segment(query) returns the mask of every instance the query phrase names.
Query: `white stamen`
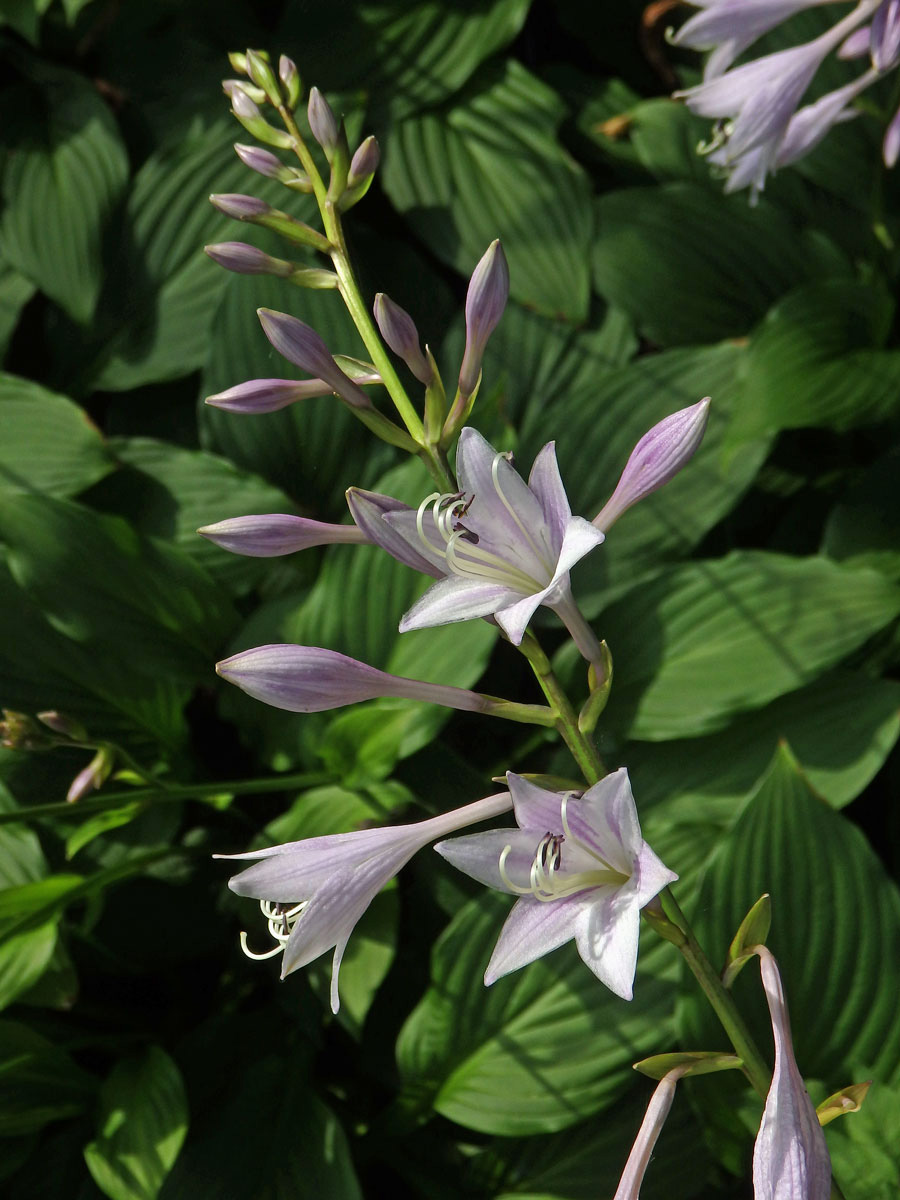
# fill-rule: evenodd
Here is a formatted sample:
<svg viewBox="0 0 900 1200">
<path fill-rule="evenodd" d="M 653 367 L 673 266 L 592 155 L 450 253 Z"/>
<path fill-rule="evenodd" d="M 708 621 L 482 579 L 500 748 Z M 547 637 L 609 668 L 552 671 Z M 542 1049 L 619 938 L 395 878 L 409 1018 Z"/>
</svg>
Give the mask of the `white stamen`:
<svg viewBox="0 0 900 1200">
<path fill-rule="evenodd" d="M 253 952 L 248 945 L 248 935 L 244 930 L 240 934 L 240 943 L 242 951 L 252 960 L 263 960 L 271 958 L 283 951 L 299 918 L 309 902 L 308 899 L 286 909 L 280 904 L 262 900 L 260 904 L 261 911 L 267 920 L 268 931 L 277 944 L 271 949 L 265 952 Z"/>
</svg>

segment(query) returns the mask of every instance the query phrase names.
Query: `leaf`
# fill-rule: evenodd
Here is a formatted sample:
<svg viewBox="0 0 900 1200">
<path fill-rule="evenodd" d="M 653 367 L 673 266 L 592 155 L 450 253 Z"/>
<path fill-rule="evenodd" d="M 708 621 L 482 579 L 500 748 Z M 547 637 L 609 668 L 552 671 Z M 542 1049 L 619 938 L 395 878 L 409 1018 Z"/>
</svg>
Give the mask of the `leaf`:
<svg viewBox="0 0 900 1200">
<path fill-rule="evenodd" d="M 8 267 L 0 266 L 0 362 L 4 358 L 10 341 L 16 329 L 22 310 L 32 297 L 36 289 L 33 283 L 23 275 Z"/>
<path fill-rule="evenodd" d="M 0 413 L 4 434 L 0 449 L 0 491 L 37 490 L 56 497 L 71 496 L 88 487 L 112 470 L 114 463 L 101 435 L 82 409 L 63 396 L 47 390 L 35 382 L 0 372 Z"/>
<path fill-rule="evenodd" d="M 190 450 L 154 438 L 112 438 L 108 446 L 123 467 L 90 494 L 89 503 L 124 517 L 142 534 L 171 540 L 218 583 L 240 595 L 272 570 L 271 562 L 229 553 L 197 534 L 197 528 L 229 517 L 259 513 L 293 513 L 297 507 L 284 493 L 249 472 L 241 470 L 228 461 L 205 451 Z"/>
<path fill-rule="evenodd" d="M 779 698 L 757 711 L 746 713 L 727 728 L 705 737 L 661 742 L 632 742 L 623 752 L 641 808 L 675 800 L 680 818 L 734 814 L 740 801 L 754 790 L 781 741 L 789 742 L 810 787 L 836 809 L 855 800 L 881 768 L 900 734 L 900 684 L 892 680 L 874 679 L 848 671 L 836 671 L 818 677 L 814 682 Z"/>
<path fill-rule="evenodd" d="M 210 579 L 174 547 L 140 538 L 123 520 L 99 515 L 77 505 L 40 496 L 18 495 L 0 498 L 0 537 L 9 545 L 8 567 L 19 585 L 40 605 L 53 627 L 77 643 L 114 651 L 134 669 L 153 675 L 165 670 L 171 679 L 192 681 L 209 669 L 234 617 Z M 59 579 L 66 579 L 66 588 L 59 588 Z"/>
<path fill-rule="evenodd" d="M 668 1041 L 669 989 L 661 968 L 668 951 L 659 944 L 640 958 L 634 1001 L 628 1004 L 604 990 L 570 945 L 484 989 L 483 974 L 508 906 L 506 899 L 488 893 L 461 910 L 436 943 L 432 956 L 431 986 L 402 1029 L 396 1049 L 407 1103 L 420 1111 L 429 1108 L 470 1129 L 511 1137 L 559 1130 L 612 1103 L 626 1089 L 632 1077 L 631 1062 Z"/>
<path fill-rule="evenodd" d="M 870 285 L 844 280 L 826 280 L 799 288 L 773 308 L 751 338 L 747 354 L 744 403 L 735 420 L 734 440 L 806 426 L 826 427 L 841 431 L 882 420 L 896 410 L 900 391 L 900 351 L 882 349 L 892 322 L 894 303 L 888 295 Z"/>
<path fill-rule="evenodd" d="M 737 713 L 756 709 L 780 695 L 805 685 L 823 670 L 838 664 L 900 613 L 900 591 L 872 570 L 842 568 L 822 558 L 797 558 L 765 552 L 735 551 L 721 560 L 697 562 L 665 571 L 615 603 L 604 614 L 599 629 L 610 645 L 615 663 L 616 684 L 604 719 L 638 739 L 656 740 L 697 736 L 723 727 Z"/>
<path fill-rule="evenodd" d="M 743 195 L 724 196 L 696 183 L 673 183 L 655 187 L 625 189 L 604 194 L 597 203 L 598 234 L 593 247 L 594 286 L 609 303 L 626 310 L 644 336 L 664 347 L 744 336 L 784 292 L 816 274 L 817 252 L 779 211 L 764 202 L 751 209 Z"/>
<path fill-rule="evenodd" d="M 120 392 L 149 383 L 179 378 L 202 366 L 208 350 L 209 325 L 230 276 L 203 253 L 203 245 L 233 234 L 235 225 L 208 203 L 210 193 L 240 192 L 248 185 L 247 170 L 233 153 L 234 125 L 223 120 L 208 128 L 194 128 L 193 135 L 163 147 L 147 159 L 136 176 L 128 200 L 118 272 L 103 300 L 104 324 L 94 348 L 97 387 Z M 282 203 L 282 189 L 255 176 L 252 187 L 261 198 Z"/>
<path fill-rule="evenodd" d="M 100 1089 L 98 1130 L 97 1137 L 84 1148 L 85 1161 L 98 1187 L 112 1200 L 155 1200 L 179 1153 L 188 1129 L 187 1099 L 180 1072 L 173 1061 L 159 1046 L 151 1045 L 139 1056 L 120 1061 Z"/>
<path fill-rule="evenodd" d="M 91 1101 L 96 1086 L 94 1078 L 78 1068 L 67 1053 L 22 1023 L 2 1019 L 0 1023 L 0 1137 L 20 1136 L 42 1128 L 51 1121 L 78 1116 Z"/>
<path fill-rule="evenodd" d="M 0 890 L 0 1008 L 5 1008 L 36 984 L 50 963 L 57 946 L 57 926 L 67 899 L 82 882 L 81 876 L 58 874 Z"/>
<path fill-rule="evenodd" d="M 241 1073 L 240 1086 L 230 1090 L 205 1114 L 198 1114 L 198 1135 L 190 1139 L 158 1197 L 162 1200 L 176 1200 L 194 1193 L 199 1179 L 203 1179 L 203 1200 L 231 1200 L 242 1195 L 258 1200 L 363 1200 L 344 1131 L 334 1113 L 311 1091 L 307 1071 L 297 1065 L 295 1054 L 266 1054 Z M 254 1147 L 253 1155 L 247 1153 L 248 1144 Z"/>
<path fill-rule="evenodd" d="M 715 962 L 722 957 L 744 914 L 764 891 L 772 896 L 772 928 L 767 942 L 779 962 L 791 1015 L 795 1052 L 802 1074 L 823 1080 L 829 1092 L 853 1079 L 860 1063 L 877 1078 L 891 1079 L 900 1066 L 900 1032 L 896 1020 L 896 998 L 900 983 L 900 964 L 896 952 L 900 931 L 900 894 L 860 831 L 822 803 L 810 791 L 787 749 L 782 749 L 733 829 L 720 843 L 706 870 L 693 918 L 697 937 Z M 767 1052 L 771 1046 L 771 1026 L 756 971 L 748 967 L 736 981 L 734 995 L 758 1044 Z M 722 1037 L 710 1008 L 693 989 L 684 997 L 680 1011 L 681 1037 L 689 1044 L 721 1045 Z"/>
<path fill-rule="evenodd" d="M 299 19 L 303 29 L 303 67 L 321 90 L 351 91 L 365 86 L 368 106 L 377 122 L 389 115 L 393 120 L 442 102 L 465 83 L 480 63 L 514 38 L 522 27 L 531 0 L 493 0 L 486 4 L 471 0 L 444 0 L 410 4 L 404 0 L 390 0 L 384 4 L 351 6 L 341 17 L 341 54 L 333 53 L 334 17 L 327 9 L 310 10 L 296 2 L 287 6 L 284 21 L 292 34 Z"/>
<path fill-rule="evenodd" d="M 467 278 L 493 238 L 500 236 L 509 262 L 512 298 L 544 314 L 577 321 L 586 317 L 589 299 L 588 250 L 593 231 L 587 176 L 560 147 L 555 134 L 564 112 L 559 96 L 512 59 L 500 69 L 480 72 L 466 97 L 441 110 L 407 119 L 388 129 L 384 145 L 383 185 L 390 199 L 432 251 Z"/>
<path fill-rule="evenodd" d="M 680 349 L 647 356 L 616 370 L 608 371 L 531 410 L 522 435 L 526 463 L 550 437 L 555 437 L 562 475 L 574 511 L 591 519 L 609 498 L 635 444 L 653 425 L 671 413 L 712 395 L 708 427 L 701 446 L 689 464 L 661 490 L 638 503 L 609 531 L 606 542 L 577 568 L 574 587 L 583 611 L 592 617 L 610 596 L 632 586 L 642 573 L 658 570 L 666 561 L 685 556 L 718 521 L 729 512 L 753 480 L 767 450 L 765 440 L 744 444 L 741 454 L 724 460 L 722 453 L 730 421 L 744 401 L 737 378 L 745 355 L 735 346 L 723 345 L 698 349 Z"/>
<path fill-rule="evenodd" d="M 822 551 L 838 561 L 854 565 L 870 565 L 880 570 L 890 579 L 900 583 L 900 500 L 896 486 L 897 473 L 900 466 L 900 452 L 894 447 L 856 476 L 829 513 L 823 530 Z"/>
<path fill-rule="evenodd" d="M 0 227 L 0 250 L 13 267 L 64 308 L 73 320 L 86 325 L 94 312 L 103 278 L 102 238 L 128 176 L 128 158 L 111 113 L 96 90 L 81 76 L 49 65 L 46 61 L 30 60 L 28 66 L 29 80 L 8 94 L 6 127 L 13 132 L 15 152 L 9 155 L 3 177 L 3 192 L 6 204 Z"/>
</svg>

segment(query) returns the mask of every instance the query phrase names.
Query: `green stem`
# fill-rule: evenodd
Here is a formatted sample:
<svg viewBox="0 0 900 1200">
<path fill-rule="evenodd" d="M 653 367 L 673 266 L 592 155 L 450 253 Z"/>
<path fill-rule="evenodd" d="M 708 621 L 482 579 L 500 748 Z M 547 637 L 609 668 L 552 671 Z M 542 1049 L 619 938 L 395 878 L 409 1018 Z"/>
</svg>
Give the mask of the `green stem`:
<svg viewBox="0 0 900 1200">
<path fill-rule="evenodd" d="M 293 140 L 295 152 L 312 183 L 326 235 L 331 243 L 330 256 L 339 281 L 341 295 L 382 381 L 410 435 L 421 448 L 420 454 L 437 484 L 445 491 L 453 491 L 455 486 L 442 454 L 426 440 L 423 424 L 384 347 L 368 308 L 364 301 L 352 267 L 340 215 L 334 202 L 328 199 L 326 187 L 291 112 L 284 105 L 278 110 Z"/>
<path fill-rule="evenodd" d="M 152 788 L 131 790 L 103 794 L 72 803 L 67 802 L 28 806 L 12 812 L 0 812 L 0 825 L 51 817 L 76 817 L 137 802 L 146 804 L 176 802 L 195 799 L 201 800 L 212 795 L 237 795 L 302 789 L 332 782 L 333 776 L 325 772 L 306 772 L 289 775 L 257 779 L 197 784 L 159 784 Z"/>
<path fill-rule="evenodd" d="M 553 672 L 551 663 L 532 632 L 527 630 L 519 648 L 531 665 L 540 686 L 556 715 L 555 726 L 566 743 L 588 783 L 593 784 L 599 781 L 607 772 L 593 741 L 579 730 L 577 715 L 560 683 Z"/>
<path fill-rule="evenodd" d="M 767 1095 L 771 1081 L 771 1071 L 759 1051 L 737 1008 L 733 998 L 702 949 L 688 921 L 668 887 L 659 894 L 664 915 L 679 928 L 684 936 L 684 941 L 676 943 L 684 958 L 718 1017 L 743 1065 L 744 1072 L 755 1089 L 763 1098 Z"/>
</svg>

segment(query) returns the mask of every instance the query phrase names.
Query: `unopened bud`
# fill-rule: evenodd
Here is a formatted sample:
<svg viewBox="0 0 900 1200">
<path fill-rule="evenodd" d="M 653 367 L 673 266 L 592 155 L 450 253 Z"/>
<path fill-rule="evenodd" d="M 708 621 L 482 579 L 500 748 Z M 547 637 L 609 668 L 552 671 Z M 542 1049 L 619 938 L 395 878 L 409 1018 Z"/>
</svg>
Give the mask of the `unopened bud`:
<svg viewBox="0 0 900 1200">
<path fill-rule="evenodd" d="M 0 745 L 12 750 L 33 750 L 49 748 L 55 743 L 28 715 L 5 708 L 2 712 L 3 718 L 0 722 Z"/>
<path fill-rule="evenodd" d="M 231 99 L 236 91 L 241 91 L 251 99 L 256 105 L 260 105 L 266 102 L 266 97 L 264 92 L 259 88 L 247 80 L 242 80 L 231 79 L 222 81 L 222 89 Z"/>
<path fill-rule="evenodd" d="M 211 203 L 225 215 L 238 220 L 246 220 L 265 215 L 271 211 L 271 206 L 256 197 L 242 194 L 212 194 L 209 198 Z"/>
<path fill-rule="evenodd" d="M 338 144 L 339 130 L 338 124 L 333 111 L 325 98 L 317 88 L 313 87 L 310 91 L 308 106 L 308 120 L 312 135 L 325 152 L 326 158 L 330 163 L 335 148 Z"/>
<path fill-rule="evenodd" d="M 605 532 L 631 506 L 664 485 L 687 464 L 699 446 L 706 428 L 710 401 L 708 397 L 694 405 L 670 415 L 647 432 L 638 442 L 632 452 L 611 498 L 593 520 L 593 524 Z"/>
<path fill-rule="evenodd" d="M 310 246 L 322 252 L 330 251 L 330 243 L 326 237 L 308 225 L 254 197 L 240 194 L 212 194 L 209 201 L 227 216 L 272 230 L 296 245 Z"/>
<path fill-rule="evenodd" d="M 218 546 L 231 552 L 250 557 L 277 557 L 328 544 L 369 544 L 369 538 L 354 525 L 331 524 L 286 514 L 265 514 L 238 517 L 200 528 L 196 532 Z"/>
<path fill-rule="evenodd" d="M 247 167 L 268 178 L 283 180 L 293 177 L 292 168 L 287 167 L 271 152 L 259 147 L 236 143 L 234 148 L 238 156 Z"/>
<path fill-rule="evenodd" d="M 365 392 L 340 369 L 320 336 L 309 326 L 292 316 L 265 308 L 257 310 L 265 335 L 278 352 L 312 376 L 323 380 L 350 405 L 356 407 L 371 408 L 371 403 Z"/>
<path fill-rule="evenodd" d="M 380 160 L 380 149 L 374 136 L 369 135 L 358 147 L 351 160 L 346 181 L 346 188 L 340 198 L 339 205 L 341 212 L 346 211 L 364 197 L 370 187 Z"/>
<path fill-rule="evenodd" d="M 467 333 L 465 351 L 459 378 L 460 395 L 467 398 L 474 392 L 480 375 L 483 356 L 488 339 L 502 316 L 509 295 L 509 275 L 508 266 L 500 241 L 495 239 L 477 265 L 469 283 L 465 308 Z"/>
<path fill-rule="evenodd" d="M 226 242 L 204 246 L 204 252 L 217 264 L 230 271 L 241 274 L 267 274 L 283 278 L 290 278 L 297 268 L 295 264 L 288 261 L 270 256 L 252 245 L 240 242 Z"/>
<path fill-rule="evenodd" d="M 268 60 L 268 55 L 261 51 L 248 50 L 246 55 L 247 71 L 250 78 L 263 92 L 267 100 L 277 108 L 281 102 L 281 95 L 278 80 Z"/>
<path fill-rule="evenodd" d="M 285 131 L 276 129 L 264 119 L 258 105 L 252 98 L 246 85 L 235 83 L 229 90 L 233 114 L 237 119 L 252 135 L 265 143 L 283 148 L 290 148 L 293 140 Z"/>
<path fill-rule="evenodd" d="M 82 724 L 74 719 L 55 710 L 50 710 L 37 713 L 37 719 L 53 731 L 71 740 L 80 741 L 86 741 L 88 737 L 87 732 Z"/>
<path fill-rule="evenodd" d="M 93 790 L 98 790 L 110 775 L 114 765 L 114 752 L 109 746 L 102 746 L 91 761 L 75 778 L 68 789 L 66 800 L 71 803 L 76 802 Z"/>
<path fill-rule="evenodd" d="M 421 351 L 419 337 L 416 327 L 408 313 L 383 293 L 377 293 L 374 305 L 374 315 L 380 331 L 386 343 L 407 365 L 416 378 L 427 387 L 431 383 L 434 373 L 430 364 Z"/>
<path fill-rule="evenodd" d="M 294 110 L 300 101 L 302 90 L 301 79 L 295 63 L 285 55 L 280 55 L 278 70 L 286 105 L 290 110 Z"/>
<path fill-rule="evenodd" d="M 248 75 L 248 70 L 247 63 L 245 54 L 241 52 L 228 52 L 228 59 L 231 66 L 238 74 Z"/>
</svg>

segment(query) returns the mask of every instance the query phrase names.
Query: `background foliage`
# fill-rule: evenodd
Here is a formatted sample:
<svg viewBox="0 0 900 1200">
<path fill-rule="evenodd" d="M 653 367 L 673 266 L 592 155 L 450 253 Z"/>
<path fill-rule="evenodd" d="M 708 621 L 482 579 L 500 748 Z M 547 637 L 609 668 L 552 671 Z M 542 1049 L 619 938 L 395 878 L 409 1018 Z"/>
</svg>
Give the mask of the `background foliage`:
<svg viewBox="0 0 900 1200">
<path fill-rule="evenodd" d="M 898 821 L 900 348 L 895 300 L 898 182 L 881 168 L 877 120 L 838 127 L 814 155 L 772 182 L 758 208 L 723 194 L 693 149 L 705 129 L 665 94 L 698 67 L 669 49 L 636 0 L 386 0 L 382 3 L 61 0 L 4 0 L 0 246 L 0 701 L 14 711 L 60 710 L 126 750 L 159 781 L 148 789 L 123 776 L 78 806 L 60 803 L 88 752 L 0 750 L 0 1187 L 14 1200 L 56 1195 L 117 1200 L 403 1196 L 581 1200 L 612 1193 L 650 1089 L 630 1063 L 666 1048 L 724 1048 L 724 1039 L 667 945 L 646 940 L 632 1005 L 604 991 L 566 949 L 485 990 L 480 979 L 505 909 L 425 851 L 371 909 L 353 937 L 342 975 L 344 1009 L 331 1018 L 325 961 L 280 985 L 276 967 L 243 959 L 236 935 L 256 914 L 229 894 L 212 854 L 437 811 L 479 798 L 504 769 L 572 771 L 547 737 L 395 700 L 299 719 L 216 685 L 214 660 L 265 640 L 326 645 L 397 672 L 536 700 L 515 656 L 482 622 L 399 637 L 395 625 L 419 586 L 410 572 L 377 551 L 338 547 L 285 560 L 235 559 L 194 535 L 198 525 L 249 512 L 280 511 L 340 520 L 349 483 L 417 495 L 425 484 L 328 398 L 252 419 L 203 408 L 202 396 L 255 376 L 285 373 L 253 317 L 259 304 L 294 312 L 345 354 L 362 348 L 335 294 L 294 291 L 277 279 L 228 276 L 200 253 L 203 243 L 234 235 L 207 194 L 251 190 L 306 217 L 305 202 L 246 172 L 229 147 L 239 135 L 219 89 L 227 50 L 259 45 L 290 54 L 358 131 L 376 133 L 385 156 L 374 189 L 347 223 L 367 293 L 384 290 L 411 312 L 452 379 L 462 348 L 465 280 L 490 240 L 501 235 L 511 265 L 512 302 L 489 347 L 475 423 L 524 462 L 554 437 L 574 509 L 591 517 L 608 496 L 636 438 L 665 414 L 712 394 L 710 432 L 689 471 L 627 515 L 576 575 L 576 592 L 615 656 L 616 682 L 599 738 L 606 764 L 629 766 L 647 840 L 682 877 L 677 892 L 716 961 L 759 893 L 774 897 L 772 944 L 786 978 L 800 1064 L 823 1096 L 857 1078 L 877 1081 L 861 1114 L 827 1129 L 837 1176 L 850 1200 L 895 1197 L 900 1189 L 900 825 Z M 683 1088 L 644 1187 L 647 1197 L 741 1196 L 759 1105 L 719 1075 Z M 771 1042 L 758 987 L 747 970 L 736 991 L 765 1047 Z M 814 32 L 822 14 L 808 11 L 791 31 Z"/>
</svg>

